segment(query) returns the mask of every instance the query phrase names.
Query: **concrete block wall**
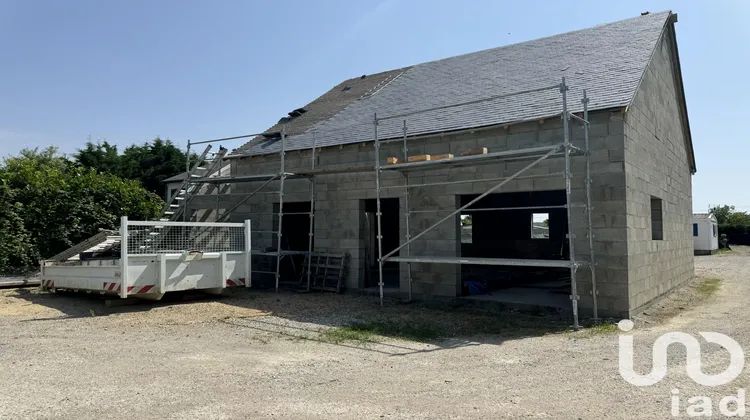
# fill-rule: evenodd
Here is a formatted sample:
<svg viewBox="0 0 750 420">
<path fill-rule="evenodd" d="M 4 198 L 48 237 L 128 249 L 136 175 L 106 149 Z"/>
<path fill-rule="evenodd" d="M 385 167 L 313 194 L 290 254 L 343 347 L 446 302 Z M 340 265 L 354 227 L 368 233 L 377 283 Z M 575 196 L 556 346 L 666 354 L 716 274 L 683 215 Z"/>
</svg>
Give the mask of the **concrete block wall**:
<svg viewBox="0 0 750 420">
<path fill-rule="evenodd" d="M 603 111 L 591 114 L 593 224 L 598 263 L 597 270 L 600 306 L 604 314 L 627 312 L 628 307 L 625 185 L 622 112 Z M 363 288 L 364 244 L 363 231 L 363 200 L 375 198 L 373 171 L 316 176 L 315 249 L 321 251 L 348 252 L 351 257 L 347 282 L 347 289 Z M 541 122 L 532 122 L 505 127 L 412 139 L 408 143 L 410 155 L 424 153 L 452 153 L 457 156 L 464 150 L 479 146 L 487 147 L 490 152 L 562 143 L 562 124 L 558 117 Z M 411 216 L 411 234 L 416 234 L 459 206 L 459 196 L 465 194 L 481 194 L 499 181 L 475 181 L 465 183 L 423 187 L 410 189 L 410 210 L 446 210 L 441 213 L 418 213 Z M 383 186 L 402 185 L 406 175 L 411 184 L 507 177 L 530 162 L 525 161 L 493 161 L 488 164 L 415 171 L 404 174 L 393 171 L 382 171 Z M 460 266 L 445 264 L 412 264 L 413 292 L 417 295 L 455 296 L 460 293 Z M 565 189 L 563 176 L 564 162 L 563 158 L 551 158 L 534 167 L 496 192 L 559 190 Z M 413 243 L 411 255 L 460 256 L 460 246 L 458 220 L 453 218 Z M 374 165 L 373 143 L 364 143 L 319 149 L 316 161 L 317 167 L 333 168 L 357 165 L 370 167 Z M 580 259 L 588 260 L 588 241 L 585 228 L 584 187 L 584 159 L 576 156 L 573 160 L 573 199 L 577 206 L 571 210 L 576 238 L 576 250 Z M 254 229 L 268 230 L 272 228 L 272 216 L 254 217 L 247 212 L 271 212 L 277 196 L 267 194 L 255 198 L 235 212 L 233 219 L 253 218 Z M 234 160 L 233 174 L 241 175 L 278 172 L 278 155 L 267 155 Z M 309 184 L 307 180 L 287 180 L 285 201 L 307 201 Z M 588 267 L 579 271 L 579 290 L 583 314 L 591 305 L 591 285 Z M 287 171 L 310 167 L 310 150 L 287 152 Z M 399 238 L 406 238 L 403 189 L 383 189 L 382 198 L 399 198 L 402 211 Z M 386 156 L 402 156 L 401 142 L 382 144 L 381 159 L 384 165 Z M 571 133 L 574 145 L 583 146 L 583 130 L 572 121 Z M 232 194 L 252 192 L 259 183 L 243 183 L 232 186 Z M 274 246 L 269 235 L 254 237 L 256 248 Z M 401 264 L 401 291 L 407 291 L 406 264 Z M 266 190 L 278 188 L 274 181 Z"/>
<path fill-rule="evenodd" d="M 624 121 L 628 253 L 630 314 L 637 313 L 656 299 L 693 276 L 692 211 L 691 176 L 685 134 L 680 116 L 679 102 L 672 64 L 673 46 L 668 36 L 664 36 L 658 45 Z M 663 240 L 652 240 L 650 204 L 651 197 L 662 199 L 663 227 Z"/>
</svg>

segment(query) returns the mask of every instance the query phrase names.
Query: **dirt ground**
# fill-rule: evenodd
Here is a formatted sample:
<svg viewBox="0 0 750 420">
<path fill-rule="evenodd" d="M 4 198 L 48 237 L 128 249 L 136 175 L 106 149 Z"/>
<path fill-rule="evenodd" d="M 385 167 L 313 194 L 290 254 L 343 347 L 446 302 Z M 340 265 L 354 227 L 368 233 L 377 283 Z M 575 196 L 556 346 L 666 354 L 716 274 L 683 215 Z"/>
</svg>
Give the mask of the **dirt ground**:
<svg viewBox="0 0 750 420">
<path fill-rule="evenodd" d="M 668 378 L 651 387 L 636 387 L 625 382 L 618 374 L 618 333 L 611 325 L 570 332 L 566 320 L 508 312 L 491 312 L 391 302 L 381 309 L 373 298 L 347 295 L 276 293 L 238 290 L 225 297 L 192 298 L 108 308 L 97 297 L 54 295 L 30 289 L 0 289 L 0 418 L 328 418 L 332 417 L 355 418 L 670 418 L 671 389 L 678 389 L 684 405 L 689 397 L 703 395 L 718 399 L 748 387 L 748 372 L 728 385 L 711 389 L 696 385 L 684 372 L 684 350 L 672 345 Z M 695 258 L 697 279 L 635 320 L 636 369 L 643 373 L 649 369 L 651 345 L 657 336 L 671 330 L 695 334 L 702 330 L 726 333 L 750 350 L 750 248 L 740 248 L 733 253 Z M 727 365 L 727 352 L 707 344 L 703 347 L 703 371 L 719 372 Z"/>
</svg>

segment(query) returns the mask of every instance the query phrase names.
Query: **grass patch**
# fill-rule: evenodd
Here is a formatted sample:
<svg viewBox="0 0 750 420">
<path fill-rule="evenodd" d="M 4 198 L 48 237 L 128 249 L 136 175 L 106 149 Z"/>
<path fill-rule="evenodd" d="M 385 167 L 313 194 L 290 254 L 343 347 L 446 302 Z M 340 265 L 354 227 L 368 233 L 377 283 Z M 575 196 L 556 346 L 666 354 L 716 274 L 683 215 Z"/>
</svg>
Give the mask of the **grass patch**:
<svg viewBox="0 0 750 420">
<path fill-rule="evenodd" d="M 328 342 L 339 343 L 348 341 L 353 342 L 377 342 L 379 337 L 387 337 L 419 342 L 432 342 L 442 339 L 454 337 L 477 335 L 501 335 L 507 338 L 542 335 L 567 330 L 566 323 L 545 318 L 528 316 L 516 313 L 486 314 L 466 313 L 459 310 L 450 313 L 450 317 L 442 317 L 437 312 L 432 319 L 422 316 L 418 318 L 401 315 L 398 320 L 386 320 L 382 319 L 359 322 L 345 326 L 326 330 L 321 333 L 321 339 Z"/>
<path fill-rule="evenodd" d="M 618 330 L 618 324 L 605 322 L 606 323 L 598 323 L 593 325 L 585 330 L 587 332 L 591 335 L 600 335 L 616 333 Z"/>
<path fill-rule="evenodd" d="M 459 303 L 452 305 L 426 303 L 415 303 L 398 307 L 377 308 L 377 312 L 365 311 L 350 314 L 359 320 L 339 327 L 321 330 L 319 340 L 333 343 L 352 342 L 366 343 L 379 341 L 386 338 L 393 338 L 417 342 L 434 343 L 445 339 L 462 338 L 477 336 L 496 336 L 492 339 L 509 339 L 567 332 L 570 328 L 567 316 L 562 319 L 555 314 L 534 314 L 494 307 L 485 308 Z"/>
<path fill-rule="evenodd" d="M 696 287 L 697 291 L 701 296 L 705 297 L 709 297 L 713 295 L 718 291 L 721 286 L 722 279 L 717 278 L 706 278 Z"/>
<path fill-rule="evenodd" d="M 436 326 L 418 323 L 413 323 L 386 321 L 372 321 L 357 323 L 347 326 L 329 329 L 325 331 L 321 334 L 323 340 L 336 343 L 348 341 L 367 342 L 372 342 L 377 341 L 377 336 L 396 338 L 420 342 L 426 342 L 434 340 L 447 335 L 444 331 Z"/>
<path fill-rule="evenodd" d="M 321 332 L 321 339 L 328 342 L 335 343 L 348 342 L 352 341 L 359 342 L 376 342 L 374 333 L 370 331 L 360 329 L 353 326 L 346 326 L 344 327 L 331 328 Z"/>
<path fill-rule="evenodd" d="M 734 252 L 734 250 L 727 248 L 719 248 L 716 253 L 716 255 L 726 255 L 733 254 Z"/>
</svg>

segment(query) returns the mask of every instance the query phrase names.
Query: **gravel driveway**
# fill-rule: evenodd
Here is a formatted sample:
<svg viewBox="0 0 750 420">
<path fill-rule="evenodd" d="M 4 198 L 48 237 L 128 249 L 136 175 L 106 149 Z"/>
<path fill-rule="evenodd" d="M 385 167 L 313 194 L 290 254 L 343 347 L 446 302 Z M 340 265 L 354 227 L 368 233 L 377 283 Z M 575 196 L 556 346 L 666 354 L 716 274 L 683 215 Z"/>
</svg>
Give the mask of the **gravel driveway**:
<svg viewBox="0 0 750 420">
<path fill-rule="evenodd" d="M 618 335 L 612 328 L 594 328 L 571 333 L 560 320 L 537 318 L 513 314 L 491 314 L 391 303 L 381 310 L 372 298 L 345 295 L 274 293 L 240 290 L 228 297 L 143 304 L 110 308 L 90 297 L 51 295 L 28 289 L 0 289 L 0 418 L 267 418 L 499 418 L 670 418 L 671 389 L 677 389 L 684 405 L 694 395 L 713 397 L 716 406 L 720 398 L 748 387 L 748 372 L 728 385 L 711 389 L 696 385 L 684 372 L 684 351 L 673 345 L 668 377 L 654 386 L 639 388 L 625 382 L 618 374 Z M 706 288 L 703 280 L 695 280 L 677 294 L 635 321 L 636 369 L 643 373 L 650 368 L 650 345 L 661 333 L 715 331 L 729 335 L 750 350 L 750 251 L 742 247 L 731 254 L 696 258 L 696 274 L 703 278 L 721 278 L 718 289 Z M 338 327 L 375 320 L 382 325 L 404 321 L 433 326 L 441 338 L 417 341 L 388 337 L 347 340 L 331 333 Z M 707 372 L 722 371 L 729 358 L 718 346 L 703 346 L 703 369 Z"/>
</svg>

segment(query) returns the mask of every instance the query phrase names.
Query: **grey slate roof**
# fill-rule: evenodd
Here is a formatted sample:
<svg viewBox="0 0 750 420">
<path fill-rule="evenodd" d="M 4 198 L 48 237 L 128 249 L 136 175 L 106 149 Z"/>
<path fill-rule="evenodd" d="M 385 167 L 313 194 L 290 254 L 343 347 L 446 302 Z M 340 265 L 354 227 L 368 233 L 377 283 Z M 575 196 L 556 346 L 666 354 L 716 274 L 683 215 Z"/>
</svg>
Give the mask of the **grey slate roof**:
<svg viewBox="0 0 750 420">
<path fill-rule="evenodd" d="M 694 213 L 693 216 L 694 219 L 710 219 L 715 220 L 715 218 L 712 214 L 708 213 Z"/>
<path fill-rule="evenodd" d="M 370 94 L 376 91 L 395 77 L 404 72 L 407 68 L 403 68 L 375 74 L 362 76 L 346 80 L 337 85 L 327 92 L 304 107 L 305 113 L 285 123 L 280 122 L 265 131 L 265 133 L 276 133 L 281 131 L 283 125 L 285 125 L 287 135 L 295 135 L 303 133 L 320 121 L 324 121 L 332 117 L 351 103 L 359 98 Z"/>
<path fill-rule="evenodd" d="M 319 112 L 320 118 L 308 120 L 303 129 L 292 129 L 287 137 L 287 150 L 312 148 L 313 138 L 318 147 L 370 141 L 374 139 L 373 121 L 375 113 L 381 118 L 387 116 L 464 102 L 559 84 L 564 76 L 570 89 L 568 105 L 573 112 L 581 110 L 582 89 L 586 89 L 590 100 L 589 106 L 591 110 L 625 107 L 632 101 L 642 76 L 671 13 L 661 12 L 540 39 L 420 64 L 407 68 L 385 73 L 391 76 L 371 94 L 353 99 L 349 97 L 337 103 L 337 113 Z M 548 90 L 421 113 L 406 117 L 409 134 L 426 134 L 550 117 L 560 114 L 561 98 L 558 89 Z M 237 150 L 235 154 L 262 154 L 278 152 L 281 143 L 277 140 L 255 139 Z M 378 129 L 380 139 L 399 137 L 402 133 L 403 117 L 380 122 Z M 336 87 L 306 107 L 312 111 L 316 101 L 325 103 L 325 97 L 333 92 Z"/>
<path fill-rule="evenodd" d="M 184 172 L 180 173 L 162 180 L 161 183 L 172 183 L 184 181 L 186 177 L 187 172 Z"/>
</svg>

